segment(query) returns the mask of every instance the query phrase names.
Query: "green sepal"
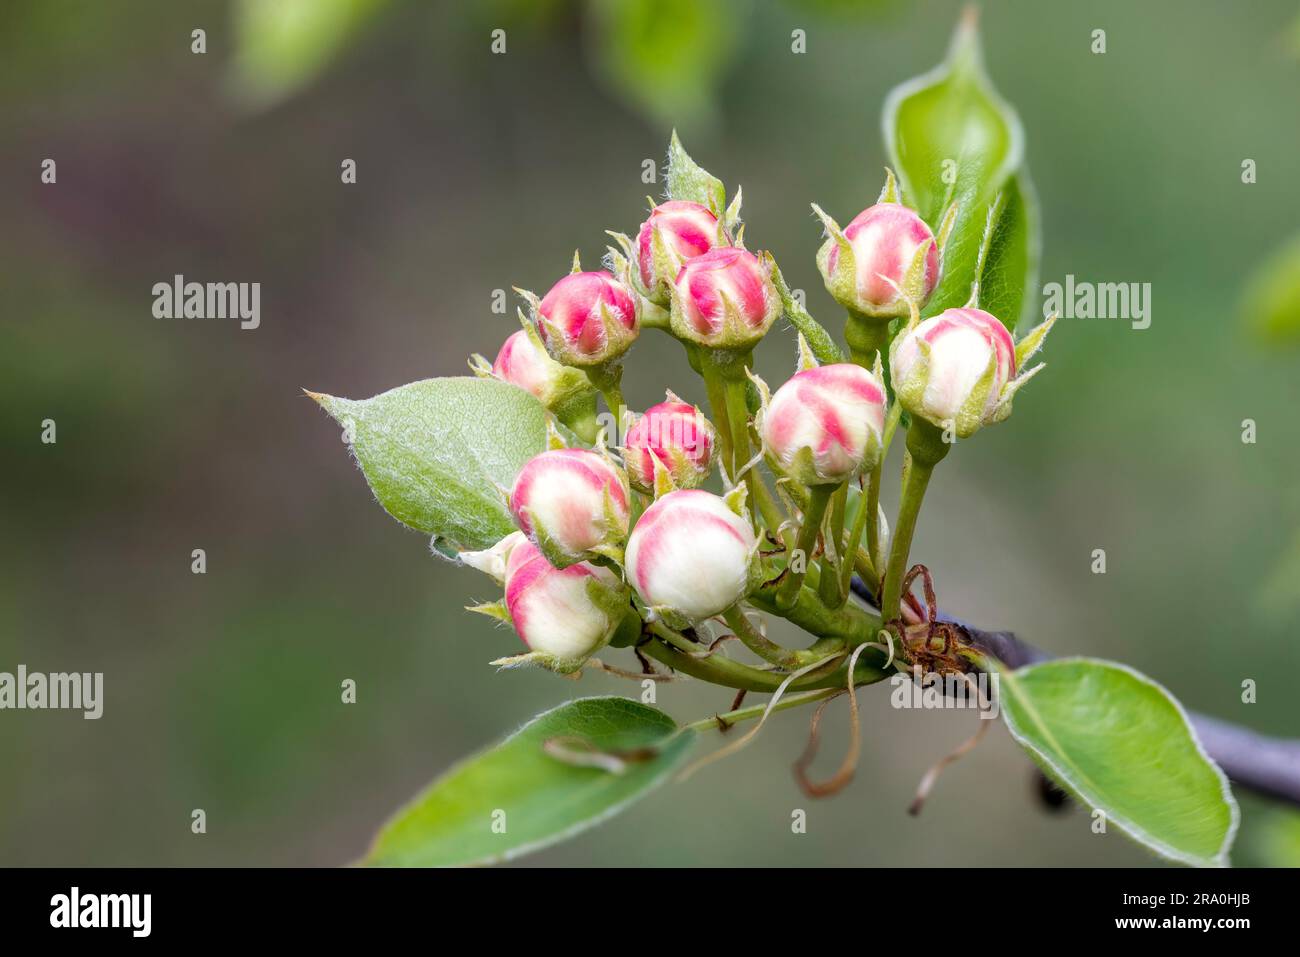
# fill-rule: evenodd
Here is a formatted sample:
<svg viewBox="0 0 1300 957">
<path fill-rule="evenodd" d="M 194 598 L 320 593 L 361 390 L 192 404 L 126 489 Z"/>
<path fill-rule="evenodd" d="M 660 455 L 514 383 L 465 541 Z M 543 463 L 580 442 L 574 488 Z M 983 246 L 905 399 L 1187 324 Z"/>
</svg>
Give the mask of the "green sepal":
<svg viewBox="0 0 1300 957">
<path fill-rule="evenodd" d="M 723 183 L 698 165 L 683 148 L 677 133 L 673 129 L 669 148 L 667 178 L 667 192 L 670 199 L 696 202 L 706 207 L 719 219 L 726 215 L 726 193 Z"/>
<path fill-rule="evenodd" d="M 1036 354 L 1042 346 L 1047 335 L 1055 324 L 1058 318 L 1054 315 L 1027 333 L 1015 347 L 1016 365 L 1017 370 L 1022 369 L 1026 362 Z"/>
<path fill-rule="evenodd" d="M 656 500 L 678 489 L 670 471 L 661 460 L 658 455 L 651 451 L 651 457 L 653 465 L 653 494 Z"/>
<path fill-rule="evenodd" d="M 797 372 L 800 372 L 818 368 L 819 364 L 802 332 L 797 333 L 797 348 L 798 352 L 797 365 Z"/>
<path fill-rule="evenodd" d="M 877 200 L 877 204 L 901 204 L 902 200 L 901 201 L 897 180 L 891 167 L 885 166 L 886 177 L 886 181 Z"/>
<path fill-rule="evenodd" d="M 742 203 L 742 187 L 738 186 L 736 194 L 727 208 L 724 216 L 719 221 L 719 225 L 725 230 L 724 239 L 726 234 L 731 234 L 739 226 L 743 227 L 740 218 L 740 211 Z"/>
<path fill-rule="evenodd" d="M 509 611 L 502 600 L 470 606 L 465 606 L 465 610 L 475 613 L 484 615 L 507 624 L 513 624 Z"/>
<path fill-rule="evenodd" d="M 808 342 L 813 353 L 822 364 L 832 364 L 844 362 L 844 355 L 829 332 L 822 326 L 803 308 L 795 300 L 780 270 L 770 252 L 764 252 L 761 257 L 770 274 L 780 297 L 786 318 Z"/>
</svg>

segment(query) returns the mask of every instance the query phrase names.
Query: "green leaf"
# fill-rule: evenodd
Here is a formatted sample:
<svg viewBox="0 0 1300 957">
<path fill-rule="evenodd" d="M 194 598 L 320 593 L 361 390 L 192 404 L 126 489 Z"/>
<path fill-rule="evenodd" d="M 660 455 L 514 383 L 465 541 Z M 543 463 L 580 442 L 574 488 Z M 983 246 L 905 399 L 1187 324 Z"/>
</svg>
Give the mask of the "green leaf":
<svg viewBox="0 0 1300 957">
<path fill-rule="evenodd" d="M 449 866 L 498 863 L 566 839 L 612 816 L 662 783 L 685 759 L 696 735 L 679 733 L 675 722 L 661 711 L 619 696 L 576 699 L 540 715 L 500 743 L 451 769 L 399 813 L 381 831 L 364 863 L 376 866 Z"/>
<path fill-rule="evenodd" d="M 1160 685 L 1126 666 L 1096 659 L 1071 657 L 999 673 L 1002 714 L 1012 735 L 1056 781 L 1085 805 L 1104 812 L 1108 822 L 1163 857 L 1190 865 L 1225 866 L 1240 815 L 1224 773 L 1205 754 L 1179 703 Z"/>
<path fill-rule="evenodd" d="M 705 206 L 721 218 L 725 213 L 726 202 L 724 184 L 694 162 L 684 149 L 674 130 L 670 144 L 667 179 L 667 191 L 670 199 L 695 202 Z"/>
<path fill-rule="evenodd" d="M 1297 236 L 1257 270 L 1250 280 L 1241 307 L 1244 318 L 1248 325 L 1267 342 L 1291 345 L 1300 344 L 1300 236 Z"/>
<path fill-rule="evenodd" d="M 999 318 L 1013 333 L 1021 320 L 1035 322 L 1032 315 L 1039 301 L 1032 291 L 1036 288 L 1040 245 L 1040 235 L 1037 199 L 1026 169 L 1022 169 L 1010 179 L 991 205 L 983 239 L 982 261 L 977 259 L 980 308 Z M 964 305 L 970 294 L 969 278 L 954 271 L 945 273 L 926 310 L 927 314 L 936 314 L 946 309 Z"/>
<path fill-rule="evenodd" d="M 289 97 L 310 83 L 338 52 L 387 0 L 238 0 L 234 7 L 235 53 L 230 82 L 234 95 L 253 105 L 265 107 Z"/>
<path fill-rule="evenodd" d="M 1005 194 L 988 260 L 997 272 L 988 278 L 999 293 L 996 309 L 1016 309 L 1014 315 L 986 308 L 1013 329 L 1037 258 L 1037 222 L 1026 180 L 1012 181 L 1023 157 L 1023 134 L 1017 114 L 998 96 L 984 70 L 974 15 L 967 14 L 958 25 L 946 60 L 931 72 L 901 84 L 888 94 L 883 112 L 883 129 L 887 150 L 902 186 L 903 198 L 934 228 L 952 203 L 957 203 L 957 218 L 943 255 L 943 277 L 924 314 L 930 315 L 967 302 L 976 271 L 991 204 Z"/>
<path fill-rule="evenodd" d="M 358 462 L 380 505 L 394 518 L 457 549 L 486 549 L 516 528 L 498 486 L 509 489 L 522 465 L 547 448 L 545 408 L 528 392 L 495 379 L 458 377 L 423 380 L 405 385 L 362 401 L 310 393 L 344 428 Z"/>
</svg>

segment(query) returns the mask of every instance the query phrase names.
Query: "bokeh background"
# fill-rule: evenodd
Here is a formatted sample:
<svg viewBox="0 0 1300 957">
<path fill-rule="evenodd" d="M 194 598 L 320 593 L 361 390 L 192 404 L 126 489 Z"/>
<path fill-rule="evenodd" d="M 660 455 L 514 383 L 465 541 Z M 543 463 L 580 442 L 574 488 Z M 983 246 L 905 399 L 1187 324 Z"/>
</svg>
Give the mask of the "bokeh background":
<svg viewBox="0 0 1300 957">
<path fill-rule="evenodd" d="M 891 86 L 938 63 L 959 10 L 954 2 L 556 0 L 113 3 L 14 0 L 0 7 L 0 272 L 3 276 L 0 669 L 104 671 L 106 713 L 97 723 L 70 712 L 0 712 L 0 864 L 337 865 L 357 859 L 383 818 L 450 763 L 566 697 L 640 689 L 598 674 L 574 684 L 541 672 L 496 674 L 486 661 L 515 650 L 515 637 L 460 608 L 488 596 L 484 578 L 441 561 L 375 505 L 336 430 L 299 387 L 361 398 L 421 377 L 464 374 L 467 353 L 492 353 L 515 325 L 489 309 L 494 288 L 547 288 L 578 248 L 594 262 L 610 227 L 632 232 L 644 216 L 643 159 L 662 158 L 674 123 L 698 161 L 744 192 L 749 244 L 769 248 L 827 326 L 840 321 L 816 274 L 814 200 L 844 220 L 874 199 L 882 179 L 881 102 Z M 990 75 L 1023 119 L 1046 232 L 1041 279 L 1152 283 L 1152 327 L 1136 332 L 1125 321 L 1063 320 L 1045 351 L 1049 369 L 1018 400 L 1014 417 L 951 455 L 932 488 L 915 551 L 936 573 L 943 605 L 973 622 L 1011 628 L 1048 649 L 1121 658 L 1165 683 L 1190 707 L 1278 734 L 1299 734 L 1300 604 L 1300 355 L 1284 342 L 1256 340 L 1237 306 L 1248 273 L 1297 228 L 1300 96 L 1295 3 L 1049 3 L 987 2 L 981 16 Z M 524 864 L 1143 864 L 1153 860 L 1118 834 L 1094 836 L 1083 811 L 1049 814 L 1037 803 L 1029 765 L 1001 728 L 945 774 L 919 820 L 904 811 L 924 769 L 974 730 L 971 714 L 895 712 L 880 689 L 863 693 L 865 741 L 856 782 L 831 801 L 803 798 L 789 772 L 806 736 L 806 713 L 781 714 L 746 752 L 659 793 L 607 824 Z M 262 284 L 262 328 L 152 318 L 150 286 L 174 275 Z M 644 407 L 666 386 L 702 399 L 674 342 L 647 336 L 627 369 L 628 399 Z M 1235 859 L 1245 864 L 1295 861 L 1295 823 L 1265 802 L 1243 796 L 1245 822 Z M 685 720 L 726 707 L 727 692 L 682 681 L 659 688 L 659 706 Z M 760 372 L 779 380 L 795 358 L 785 331 L 759 349 Z M 842 700 L 831 710 L 819 768 L 830 773 L 847 738 Z M 57 159 L 57 185 L 40 184 L 43 158 Z M 1090 573 L 1092 549 L 1107 549 L 1108 574 Z M 808 810 L 808 834 L 791 834 L 792 809 Z M 342 159 L 357 160 L 358 183 L 340 184 Z M 191 574 L 191 549 L 207 550 L 207 574 Z M 1242 679 L 1258 681 L 1258 703 L 1240 703 Z M 357 680 L 358 703 L 340 703 L 342 679 Z M 44 418 L 57 420 L 57 445 L 39 442 Z M 489 53 L 494 28 L 507 30 L 507 54 Z M 206 29 L 207 54 L 190 53 L 192 29 Z M 1242 159 L 1258 162 L 1258 183 L 1241 183 Z M 190 833 L 193 808 L 206 810 L 207 834 Z M 807 54 L 790 53 L 794 28 L 807 31 Z M 1089 51 L 1095 28 L 1107 30 L 1107 53 Z M 1244 418 L 1257 421 L 1257 444 L 1240 441 Z"/>
</svg>

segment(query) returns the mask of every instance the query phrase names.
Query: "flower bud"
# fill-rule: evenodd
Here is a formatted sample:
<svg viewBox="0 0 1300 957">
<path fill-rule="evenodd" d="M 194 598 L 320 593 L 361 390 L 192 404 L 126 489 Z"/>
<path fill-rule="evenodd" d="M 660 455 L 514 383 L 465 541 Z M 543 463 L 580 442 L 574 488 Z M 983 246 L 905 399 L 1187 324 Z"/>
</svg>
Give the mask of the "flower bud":
<svg viewBox="0 0 1300 957">
<path fill-rule="evenodd" d="M 840 304 L 858 313 L 875 318 L 905 317 L 909 311 L 905 296 L 913 297 L 919 307 L 929 298 L 938 282 L 940 270 L 939 251 L 932 231 L 916 212 L 896 202 L 881 202 L 859 213 L 841 233 L 827 217 L 823 217 L 830 235 L 818 254 L 818 265 L 827 289 Z M 928 242 L 922 262 L 915 262 L 916 270 L 912 269 L 921 246 Z"/>
<path fill-rule="evenodd" d="M 966 438 L 981 427 L 1003 419 L 1010 413 L 1013 394 L 1043 366 L 1035 367 L 1017 378 L 1017 369 L 1038 349 L 1054 319 L 1033 330 L 1018 347 L 1007 329 L 997 318 L 979 309 L 966 307 L 951 309 L 908 328 L 896 338 L 891 348 L 890 364 L 895 391 L 904 409 L 942 428 L 953 428 L 958 437 Z"/>
<path fill-rule="evenodd" d="M 539 662 L 558 671 L 573 671 L 609 640 L 628 607 L 626 590 L 618 576 L 608 569 L 583 562 L 562 569 L 554 567 L 531 542 L 523 541 L 510 550 L 505 573 L 505 606 L 515 630 Z"/>
<path fill-rule="evenodd" d="M 761 426 L 765 447 L 774 455 L 787 475 L 805 485 L 838 484 L 875 467 L 881 455 L 886 402 L 884 388 L 875 375 L 858 365 L 843 363 L 805 369 L 792 377 L 778 389 L 763 412 Z"/>
<path fill-rule="evenodd" d="M 574 272 L 557 282 L 535 307 L 535 319 L 540 336 L 552 358 L 566 365 L 590 366 L 603 364 L 624 354 L 640 333 L 634 297 L 625 286 L 607 272 Z"/>
<path fill-rule="evenodd" d="M 482 374 L 487 374 L 530 392 L 553 412 L 571 409 L 586 398 L 594 401 L 595 392 L 585 374 L 576 369 L 561 364 L 552 359 L 543 346 L 535 331 L 530 329 L 517 331 L 506 339 L 489 371 L 483 368 L 487 364 L 477 355 L 471 362 L 471 368 Z"/>
<path fill-rule="evenodd" d="M 740 349 L 749 348 L 765 335 L 782 310 L 780 298 L 767 269 L 753 253 L 737 247 L 718 247 L 682 263 L 673 286 L 670 324 L 673 331 L 680 339 L 715 348 Z"/>
<path fill-rule="evenodd" d="M 647 606 L 670 619 L 696 622 L 724 612 L 746 595 L 757 573 L 757 541 L 747 518 L 733 510 L 724 499 L 699 489 L 674 491 L 655 501 L 639 519 L 629 539 L 625 567 L 629 581 Z"/>
<path fill-rule="evenodd" d="M 653 295 L 660 282 L 672 282 L 677 270 L 660 276 L 655 268 L 655 252 L 653 238 L 656 231 L 669 256 L 682 261 L 701 255 L 715 246 L 718 241 L 718 219 L 706 206 L 689 201 L 671 200 L 654 207 L 646 221 L 642 225 L 637 237 L 637 254 L 640 276 L 645 289 Z"/>
<path fill-rule="evenodd" d="M 543 552 L 555 567 L 563 568 L 596 554 L 615 553 L 627 534 L 629 518 L 626 478 L 608 459 L 598 453 L 580 449 L 553 449 L 531 458 L 518 473 L 510 494 L 510 507 L 520 528 Z"/>
<path fill-rule="evenodd" d="M 648 494 L 654 494 L 656 483 L 656 462 L 665 471 L 675 488 L 693 488 L 703 483 L 711 471 L 716 437 L 713 427 L 699 410 L 669 393 L 667 401 L 652 406 L 635 423 L 626 435 L 623 457 L 629 479 L 633 487 Z"/>
</svg>

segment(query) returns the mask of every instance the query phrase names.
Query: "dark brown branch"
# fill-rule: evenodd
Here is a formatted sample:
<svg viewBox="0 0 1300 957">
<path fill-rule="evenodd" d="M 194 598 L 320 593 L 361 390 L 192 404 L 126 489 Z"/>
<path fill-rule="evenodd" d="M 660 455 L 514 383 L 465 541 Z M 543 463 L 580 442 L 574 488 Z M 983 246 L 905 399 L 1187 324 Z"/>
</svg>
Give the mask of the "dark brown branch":
<svg viewBox="0 0 1300 957">
<path fill-rule="evenodd" d="M 1265 796 L 1300 806 L 1300 739 L 1282 739 L 1261 734 L 1224 720 L 1189 711 L 1188 715 L 1206 751 L 1234 783 Z M 1025 642 L 1008 631 L 987 631 L 942 614 L 940 618 L 958 625 L 976 648 L 989 654 L 1011 668 L 1048 660 L 1055 656 Z M 855 576 L 852 585 L 854 594 L 874 607 L 873 598 L 863 582 Z"/>
</svg>

